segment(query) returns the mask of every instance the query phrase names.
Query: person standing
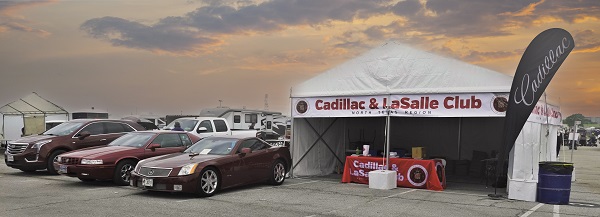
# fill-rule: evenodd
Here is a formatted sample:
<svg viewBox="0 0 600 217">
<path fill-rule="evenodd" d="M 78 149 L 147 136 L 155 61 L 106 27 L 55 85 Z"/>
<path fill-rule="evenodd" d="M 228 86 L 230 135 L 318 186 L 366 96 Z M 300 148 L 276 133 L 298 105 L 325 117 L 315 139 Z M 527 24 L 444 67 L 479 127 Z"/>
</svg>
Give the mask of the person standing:
<svg viewBox="0 0 600 217">
<path fill-rule="evenodd" d="M 175 122 L 172 131 L 185 131 L 181 126 L 179 122 Z"/>
</svg>

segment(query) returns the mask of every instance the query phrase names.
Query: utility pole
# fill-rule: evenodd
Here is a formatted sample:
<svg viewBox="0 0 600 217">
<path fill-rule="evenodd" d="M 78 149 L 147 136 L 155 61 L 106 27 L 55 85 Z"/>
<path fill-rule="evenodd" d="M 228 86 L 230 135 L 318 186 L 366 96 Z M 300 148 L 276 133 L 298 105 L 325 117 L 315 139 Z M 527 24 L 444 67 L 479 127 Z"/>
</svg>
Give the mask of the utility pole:
<svg viewBox="0 0 600 217">
<path fill-rule="evenodd" d="M 268 94 L 265 94 L 264 105 L 264 110 L 268 111 L 269 110 L 268 99 Z"/>
</svg>

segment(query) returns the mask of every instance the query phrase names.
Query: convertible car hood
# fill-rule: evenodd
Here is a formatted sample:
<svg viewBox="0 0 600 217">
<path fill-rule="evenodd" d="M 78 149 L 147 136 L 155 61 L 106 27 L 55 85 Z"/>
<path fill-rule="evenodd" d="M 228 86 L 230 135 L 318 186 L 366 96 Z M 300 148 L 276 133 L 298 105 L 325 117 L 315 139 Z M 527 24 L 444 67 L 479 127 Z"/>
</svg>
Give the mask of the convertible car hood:
<svg viewBox="0 0 600 217">
<path fill-rule="evenodd" d="M 176 153 L 174 154 L 165 155 L 149 159 L 143 162 L 142 167 L 147 167 L 170 168 L 176 168 L 181 167 L 188 164 L 194 163 L 198 163 L 219 158 L 226 156 L 224 155 L 199 155 L 192 157 L 189 156 L 189 153 Z"/>
<path fill-rule="evenodd" d="M 101 159 L 105 157 L 119 155 L 131 154 L 137 152 L 143 152 L 143 149 L 131 147 L 115 146 L 105 146 L 103 147 L 93 148 L 75 151 L 67 153 L 62 155 L 64 157 L 85 158 L 94 159 Z"/>
</svg>

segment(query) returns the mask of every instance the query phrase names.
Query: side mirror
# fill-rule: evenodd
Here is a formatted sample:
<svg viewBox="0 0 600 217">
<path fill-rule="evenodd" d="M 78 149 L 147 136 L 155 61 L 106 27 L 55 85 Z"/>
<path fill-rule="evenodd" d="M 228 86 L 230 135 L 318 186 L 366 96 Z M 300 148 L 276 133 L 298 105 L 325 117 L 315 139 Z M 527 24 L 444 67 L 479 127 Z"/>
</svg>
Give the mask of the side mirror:
<svg viewBox="0 0 600 217">
<path fill-rule="evenodd" d="M 150 144 L 147 149 L 152 149 L 150 150 L 155 151 L 156 148 L 160 148 L 162 146 L 159 144 Z"/>
<path fill-rule="evenodd" d="M 206 127 L 200 127 L 197 129 L 197 133 L 202 133 L 208 131 Z"/>
<path fill-rule="evenodd" d="M 78 136 L 79 139 L 81 140 L 85 139 L 85 138 L 90 136 L 92 134 L 88 131 L 82 131 L 84 132 L 80 132 Z"/>
</svg>

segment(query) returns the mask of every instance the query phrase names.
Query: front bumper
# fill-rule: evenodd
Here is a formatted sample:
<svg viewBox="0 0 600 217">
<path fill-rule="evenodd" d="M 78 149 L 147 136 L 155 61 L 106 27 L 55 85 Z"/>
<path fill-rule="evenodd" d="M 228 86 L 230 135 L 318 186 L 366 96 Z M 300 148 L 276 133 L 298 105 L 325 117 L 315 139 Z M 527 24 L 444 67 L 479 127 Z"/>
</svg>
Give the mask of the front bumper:
<svg viewBox="0 0 600 217">
<path fill-rule="evenodd" d="M 115 165 L 92 165 L 70 164 L 63 164 L 54 162 L 54 166 L 55 170 L 59 172 L 60 174 L 72 177 L 76 177 L 86 179 L 111 180 L 113 179 Z"/>
<path fill-rule="evenodd" d="M 190 175 L 183 176 L 169 177 L 147 177 L 133 171 L 132 170 L 130 178 L 130 186 L 145 190 L 156 191 L 175 192 L 196 193 L 197 191 L 198 182 L 199 174 L 195 173 Z M 152 179 L 153 185 L 151 186 L 146 186 L 142 185 L 142 178 Z M 181 186 L 181 189 L 175 191 L 175 186 Z"/>
<path fill-rule="evenodd" d="M 46 161 L 40 161 L 39 157 L 35 150 L 25 150 L 23 153 L 11 155 L 4 151 L 4 161 L 7 166 L 18 169 L 25 170 L 37 170 L 46 169 Z M 9 157 L 10 159 L 12 161 L 9 161 Z"/>
</svg>

